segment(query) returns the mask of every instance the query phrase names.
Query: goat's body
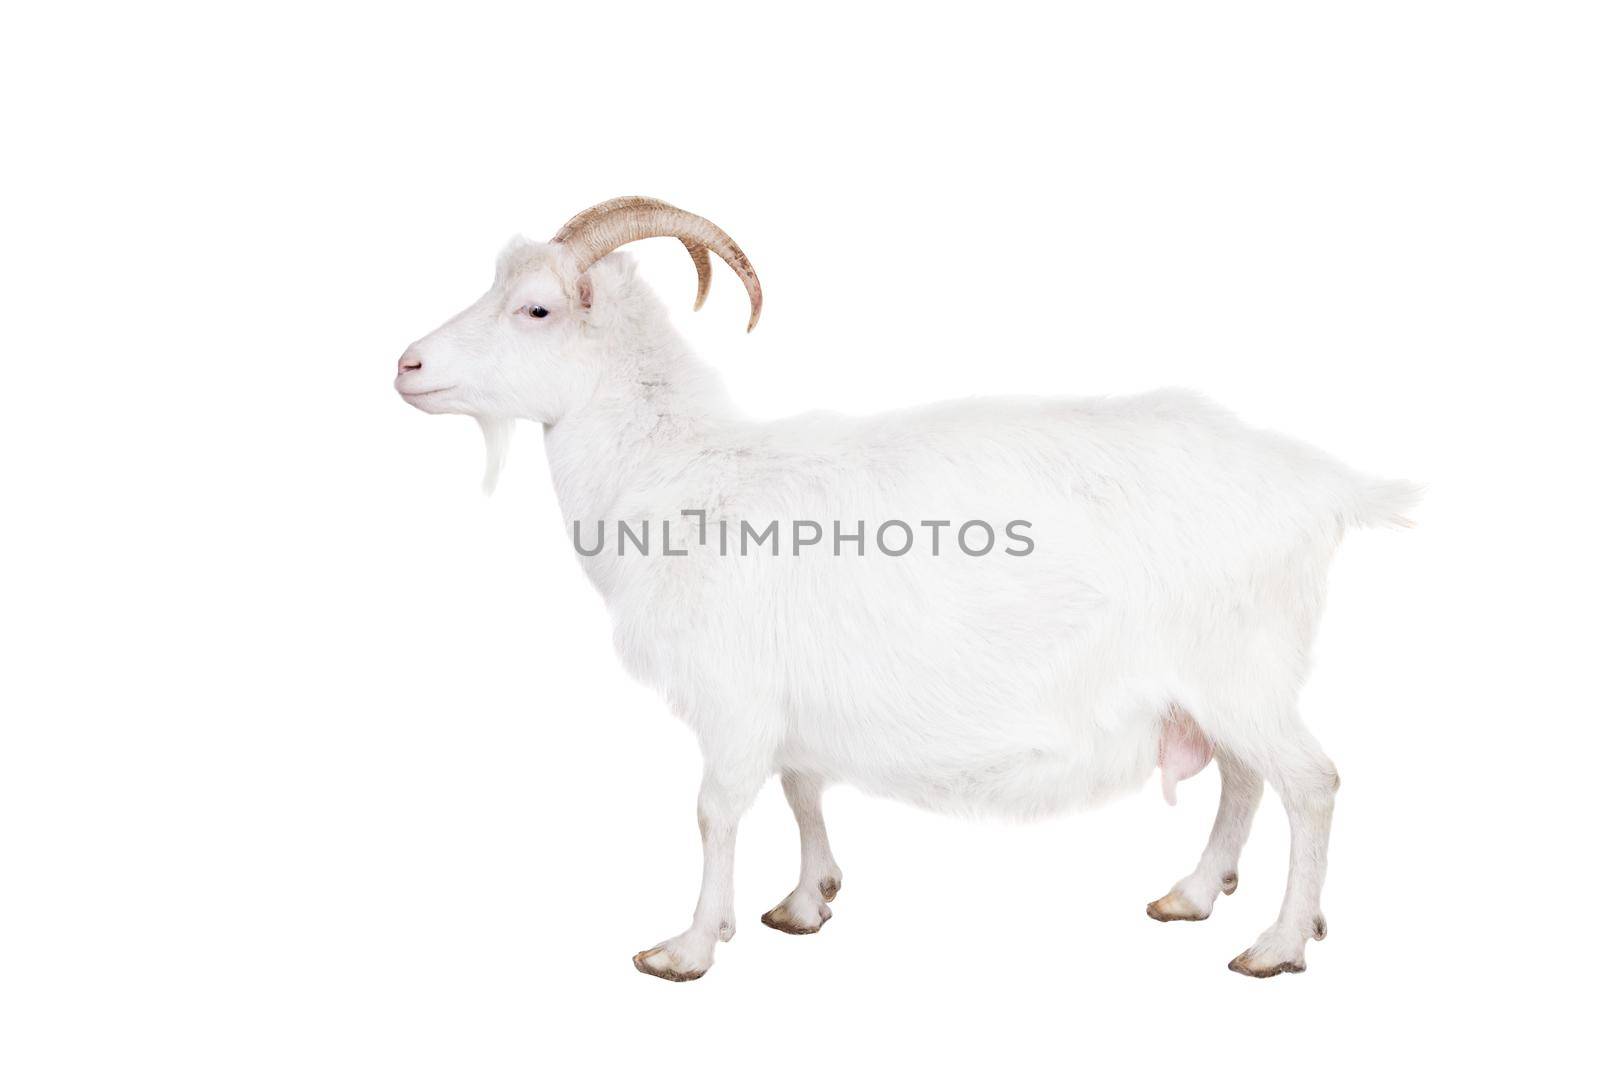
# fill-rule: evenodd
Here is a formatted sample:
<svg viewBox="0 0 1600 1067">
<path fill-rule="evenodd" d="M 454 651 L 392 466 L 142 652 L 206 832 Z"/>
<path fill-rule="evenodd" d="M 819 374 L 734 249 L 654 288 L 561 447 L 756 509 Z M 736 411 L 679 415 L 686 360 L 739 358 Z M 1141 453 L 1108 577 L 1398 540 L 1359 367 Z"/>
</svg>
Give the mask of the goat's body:
<svg viewBox="0 0 1600 1067">
<path fill-rule="evenodd" d="M 1158 736 L 1176 707 L 1188 712 L 1212 736 L 1291 710 L 1320 607 L 1329 559 L 1346 523 L 1367 516 L 1371 484 L 1308 447 L 1246 427 L 1198 396 L 1166 392 L 1110 401 L 969 401 L 863 419 L 814 414 L 764 425 L 711 419 L 694 427 L 659 426 L 652 463 L 618 492 L 606 515 L 671 521 L 684 558 L 612 544 L 585 561 L 612 610 L 621 657 L 639 677 L 660 689 L 712 749 L 726 742 L 784 769 L 943 810 L 1034 816 L 1084 806 L 1139 786 L 1156 766 Z M 955 541 L 960 523 L 985 519 L 998 535 L 991 552 L 971 557 Z M 917 541 L 905 555 L 886 556 L 874 535 L 890 519 L 908 523 Z M 741 554 L 741 519 L 757 529 L 779 520 L 778 556 L 767 543 Z M 795 519 L 820 523 L 823 543 L 794 550 L 790 536 Z M 1034 546 L 1027 555 L 1007 555 L 1006 525 L 1021 519 Z M 864 525 L 866 543 L 833 545 L 834 521 L 849 533 Z M 698 545 L 698 520 L 679 518 L 685 508 L 706 511 L 707 545 Z M 947 520 L 936 557 L 924 520 Z M 569 509 L 568 522 L 599 518 Z M 569 442 L 586 454 L 603 444 Z"/>
<path fill-rule="evenodd" d="M 706 864 L 691 928 L 635 957 L 639 970 L 678 981 L 700 976 L 733 930 L 732 867 L 736 826 L 766 780 L 778 772 L 801 832 L 800 883 L 763 921 L 790 934 L 820 930 L 841 880 L 822 824 L 821 790 L 834 781 L 941 810 L 1029 817 L 1085 806 L 1136 788 L 1160 765 L 1165 791 L 1215 757 L 1222 780 L 1217 822 L 1197 868 L 1147 909 L 1154 919 L 1200 919 L 1237 884 L 1236 865 L 1265 781 L 1283 799 L 1291 829 L 1290 881 L 1278 919 L 1231 967 L 1259 977 L 1303 968 L 1305 942 L 1327 932 L 1319 904 L 1337 774 L 1296 711 L 1333 551 L 1348 525 L 1402 522 L 1414 488 L 1366 479 L 1307 446 L 1245 426 L 1201 397 L 1170 391 L 1111 401 L 974 400 L 867 418 L 814 414 L 757 424 L 731 414 L 714 374 L 690 356 L 625 257 L 612 255 L 584 269 L 565 247 L 513 242 L 502 255 L 494 285 L 479 301 L 405 354 L 396 387 L 420 409 L 477 415 L 495 452 L 509 417 L 543 422 L 554 484 L 590 577 L 605 597 L 628 669 L 661 692 L 698 735 L 705 761 L 698 807 Z M 637 210 L 639 231 L 693 237 L 742 270 L 756 310 L 760 290 L 742 253 L 716 227 L 660 230 L 668 205 L 604 204 L 574 222 L 617 230 Z M 612 538 L 595 552 L 596 531 L 609 525 Z"/>
</svg>

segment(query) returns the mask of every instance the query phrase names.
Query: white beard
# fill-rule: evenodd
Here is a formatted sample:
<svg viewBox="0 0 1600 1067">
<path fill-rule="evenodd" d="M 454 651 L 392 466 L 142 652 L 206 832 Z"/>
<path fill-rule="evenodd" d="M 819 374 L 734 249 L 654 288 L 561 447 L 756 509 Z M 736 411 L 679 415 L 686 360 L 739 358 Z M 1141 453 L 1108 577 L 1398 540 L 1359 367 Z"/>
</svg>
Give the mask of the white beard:
<svg viewBox="0 0 1600 1067">
<path fill-rule="evenodd" d="M 508 454 L 515 423 L 514 419 L 504 419 L 476 417 L 483 434 L 486 448 L 486 460 L 482 488 L 485 495 L 492 495 Z"/>
</svg>

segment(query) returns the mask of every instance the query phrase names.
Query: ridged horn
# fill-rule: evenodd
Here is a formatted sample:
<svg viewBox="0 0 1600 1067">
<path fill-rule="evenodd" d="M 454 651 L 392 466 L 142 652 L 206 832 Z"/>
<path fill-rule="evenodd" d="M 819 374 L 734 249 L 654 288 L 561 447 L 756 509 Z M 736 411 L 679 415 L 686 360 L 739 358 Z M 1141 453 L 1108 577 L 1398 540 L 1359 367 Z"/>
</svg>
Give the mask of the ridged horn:
<svg viewBox="0 0 1600 1067">
<path fill-rule="evenodd" d="M 650 197 L 629 196 L 605 201 L 577 214 L 558 231 L 551 243 L 564 243 L 573 251 L 582 272 L 607 254 L 632 241 L 661 236 L 675 237 L 684 244 L 696 266 L 698 287 L 695 309 L 702 307 L 710 285 L 709 252 L 714 252 L 738 274 L 749 295 L 751 310 L 747 331 L 753 329 L 761 314 L 762 294 L 759 279 L 742 250 L 724 231 L 706 219 Z"/>
<path fill-rule="evenodd" d="M 644 197 L 618 197 L 596 205 L 573 217 L 551 241 L 566 243 L 574 233 L 588 225 L 600 216 L 620 208 L 650 204 L 666 206 L 663 202 Z M 691 239 L 680 237 L 681 242 L 688 253 L 695 267 L 697 278 L 697 291 L 694 307 L 695 312 L 700 310 L 706 300 L 711 282 L 711 272 L 709 256 L 704 246 Z"/>
</svg>

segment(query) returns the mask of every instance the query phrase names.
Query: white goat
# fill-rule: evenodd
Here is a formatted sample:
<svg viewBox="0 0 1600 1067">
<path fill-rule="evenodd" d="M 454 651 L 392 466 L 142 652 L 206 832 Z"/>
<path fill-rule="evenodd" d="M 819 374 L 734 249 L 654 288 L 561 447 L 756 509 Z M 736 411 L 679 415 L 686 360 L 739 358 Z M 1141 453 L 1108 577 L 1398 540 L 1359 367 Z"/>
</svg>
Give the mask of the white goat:
<svg viewBox="0 0 1600 1067">
<path fill-rule="evenodd" d="M 739 272 L 759 316 L 761 288 L 742 251 L 715 225 L 658 201 L 631 196 L 582 212 L 547 245 L 517 238 L 503 251 L 489 292 L 403 355 L 395 388 L 421 411 L 475 415 L 489 438 L 491 482 L 512 419 L 541 422 L 555 488 L 587 572 L 608 603 L 622 662 L 661 693 L 698 736 L 705 760 L 697 811 L 704 845 L 704 879 L 690 928 L 634 957 L 639 971 L 681 982 L 701 976 L 736 927 L 731 896 L 735 827 L 767 778 L 778 772 L 801 831 L 800 882 L 762 921 L 786 933 L 816 933 L 842 880 L 825 833 L 819 796 L 832 781 L 941 810 L 1035 816 L 1088 805 L 1136 788 L 1159 766 L 1167 790 L 1217 756 L 1223 786 L 1215 826 L 1197 868 L 1147 909 L 1157 920 L 1201 920 L 1236 883 L 1236 864 L 1266 779 L 1285 803 L 1293 835 L 1287 891 L 1278 920 L 1229 966 L 1254 977 L 1303 970 L 1306 939 L 1326 934 L 1319 903 L 1337 774 L 1295 710 L 1334 549 L 1348 525 L 1403 524 L 1416 487 L 1364 478 L 1314 449 L 1240 423 L 1199 396 L 1172 391 L 1116 400 L 970 400 L 863 419 L 815 413 L 764 424 L 741 419 L 727 405 L 716 374 L 692 357 L 619 245 L 649 236 L 678 236 L 694 256 L 705 295 L 708 248 Z"/>
</svg>

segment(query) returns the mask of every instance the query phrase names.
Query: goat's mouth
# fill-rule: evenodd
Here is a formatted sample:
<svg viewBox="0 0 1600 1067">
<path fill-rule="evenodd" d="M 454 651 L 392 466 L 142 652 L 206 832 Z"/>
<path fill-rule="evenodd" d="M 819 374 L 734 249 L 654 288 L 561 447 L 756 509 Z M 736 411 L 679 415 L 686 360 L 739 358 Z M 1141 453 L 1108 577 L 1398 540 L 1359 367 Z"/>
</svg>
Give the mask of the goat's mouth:
<svg viewBox="0 0 1600 1067">
<path fill-rule="evenodd" d="M 395 388 L 404 400 L 414 406 L 421 406 L 420 401 L 439 397 L 454 390 L 456 386 L 447 386 L 424 389 L 406 389 L 397 381 Z"/>
</svg>

